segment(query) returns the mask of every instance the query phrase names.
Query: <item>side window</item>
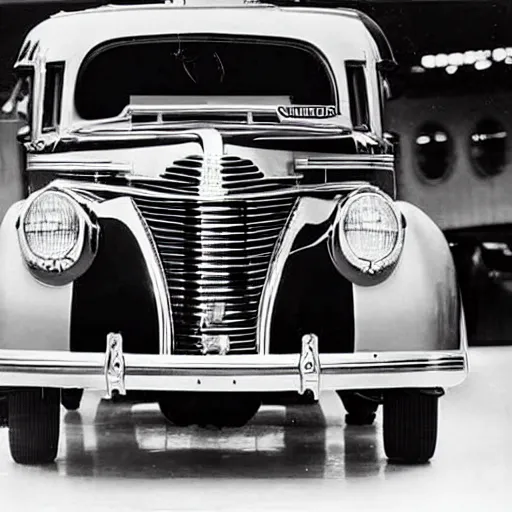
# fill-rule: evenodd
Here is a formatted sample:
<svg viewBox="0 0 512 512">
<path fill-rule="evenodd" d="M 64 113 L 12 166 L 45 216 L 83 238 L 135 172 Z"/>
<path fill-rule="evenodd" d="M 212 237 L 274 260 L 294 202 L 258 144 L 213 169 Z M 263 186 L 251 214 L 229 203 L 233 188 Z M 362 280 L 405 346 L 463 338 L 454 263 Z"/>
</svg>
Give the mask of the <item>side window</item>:
<svg viewBox="0 0 512 512">
<path fill-rule="evenodd" d="M 44 95 L 42 127 L 44 133 L 45 132 L 56 130 L 60 122 L 62 91 L 64 68 L 63 63 L 49 63 L 46 68 L 46 74 Z"/>
<path fill-rule="evenodd" d="M 351 118 L 354 129 L 368 131 L 370 128 L 369 109 L 367 85 L 365 73 L 365 63 L 357 61 L 346 61 L 346 67 L 347 79 L 351 114 Z"/>
</svg>

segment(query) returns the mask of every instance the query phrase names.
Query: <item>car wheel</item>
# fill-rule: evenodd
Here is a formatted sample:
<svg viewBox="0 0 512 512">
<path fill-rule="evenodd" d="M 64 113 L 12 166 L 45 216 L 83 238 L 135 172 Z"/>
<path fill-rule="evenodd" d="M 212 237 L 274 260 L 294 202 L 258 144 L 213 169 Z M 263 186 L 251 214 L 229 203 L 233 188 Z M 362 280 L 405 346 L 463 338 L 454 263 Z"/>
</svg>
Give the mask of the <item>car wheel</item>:
<svg viewBox="0 0 512 512">
<path fill-rule="evenodd" d="M 379 403 L 375 400 L 370 399 L 358 394 L 339 394 L 347 414 L 345 420 L 346 424 L 351 425 L 371 425 L 375 419 Z"/>
<path fill-rule="evenodd" d="M 12 392 L 9 396 L 8 406 L 9 410 L 9 439 L 11 455 L 15 462 L 22 464 L 43 464 L 53 462 L 57 455 L 60 424 L 60 390 L 54 389 L 31 388 Z"/>
<path fill-rule="evenodd" d="M 171 423 L 178 426 L 198 425 L 202 427 L 213 426 L 218 428 L 229 427 L 240 427 L 246 424 L 257 412 L 261 404 L 260 396 L 238 393 L 186 393 L 174 392 L 167 393 L 159 401 L 160 410 L 166 419 Z"/>
<path fill-rule="evenodd" d="M 384 397 L 383 423 L 384 443 L 384 448 L 386 455 L 391 462 L 414 463 L 425 463 L 434 455 L 437 438 L 438 416 L 438 394 L 425 391 L 405 390 L 387 392 Z"/>
<path fill-rule="evenodd" d="M 62 389 L 61 394 L 61 402 L 65 409 L 69 411 L 75 411 L 79 409 L 83 395 L 84 389 L 74 388 L 76 389 Z"/>
</svg>

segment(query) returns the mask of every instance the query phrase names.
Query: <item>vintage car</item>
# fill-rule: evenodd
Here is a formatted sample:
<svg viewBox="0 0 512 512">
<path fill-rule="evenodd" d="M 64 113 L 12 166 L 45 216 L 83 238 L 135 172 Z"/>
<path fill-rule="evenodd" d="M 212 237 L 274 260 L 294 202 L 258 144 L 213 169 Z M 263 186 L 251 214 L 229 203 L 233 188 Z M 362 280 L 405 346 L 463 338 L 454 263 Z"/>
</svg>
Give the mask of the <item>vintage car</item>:
<svg viewBox="0 0 512 512">
<path fill-rule="evenodd" d="M 441 230 L 416 206 L 395 200 L 394 157 L 381 129 L 388 71 L 395 66 L 390 48 L 379 27 L 359 11 L 282 7 L 254 4 L 199 6 L 191 1 L 184 5 L 107 6 L 76 13 L 59 13 L 30 31 L 14 66 L 20 80 L 30 82 L 29 127 L 19 135 L 26 149 L 27 198 L 11 206 L 0 227 L 0 385 L 9 400 L 9 435 L 12 458 L 22 464 L 54 461 L 58 449 L 60 400 L 69 408 L 78 408 L 82 389 L 103 390 L 108 397 L 130 395 L 158 402 L 165 417 L 175 425 L 242 426 L 256 413 L 260 405 L 282 393 L 297 393 L 317 399 L 323 389 L 339 392 L 352 423 L 369 423 L 382 402 L 385 453 L 393 461 L 424 462 L 433 456 L 437 440 L 438 400 L 445 389 L 462 383 L 467 373 L 466 331 L 452 257 Z"/>
</svg>

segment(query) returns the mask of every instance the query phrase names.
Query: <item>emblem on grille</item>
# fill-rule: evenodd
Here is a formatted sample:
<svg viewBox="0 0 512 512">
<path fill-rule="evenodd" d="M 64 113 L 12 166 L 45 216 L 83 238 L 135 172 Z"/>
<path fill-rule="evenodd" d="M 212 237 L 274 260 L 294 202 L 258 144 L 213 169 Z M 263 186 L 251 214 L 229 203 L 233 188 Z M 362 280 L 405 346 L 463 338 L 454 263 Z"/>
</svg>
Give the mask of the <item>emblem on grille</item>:
<svg viewBox="0 0 512 512">
<path fill-rule="evenodd" d="M 230 346 L 230 341 L 228 335 L 211 335 L 203 334 L 201 340 L 200 349 L 202 354 L 205 355 L 212 354 L 225 355 L 229 352 Z"/>
</svg>

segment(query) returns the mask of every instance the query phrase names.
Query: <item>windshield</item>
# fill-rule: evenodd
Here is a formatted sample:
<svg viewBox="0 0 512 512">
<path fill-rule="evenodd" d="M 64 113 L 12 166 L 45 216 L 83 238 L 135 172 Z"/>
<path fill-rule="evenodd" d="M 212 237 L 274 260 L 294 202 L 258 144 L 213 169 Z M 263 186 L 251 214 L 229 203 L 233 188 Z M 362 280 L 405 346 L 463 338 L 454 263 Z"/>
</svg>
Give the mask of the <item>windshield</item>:
<svg viewBox="0 0 512 512">
<path fill-rule="evenodd" d="M 161 105 L 180 103 L 191 97 L 213 98 L 250 103 L 310 105 L 336 105 L 335 94 L 330 72 L 314 50 L 301 44 L 272 40 L 248 38 L 223 38 L 208 36 L 178 36 L 164 40 L 143 40 L 111 43 L 96 50 L 86 59 L 79 74 L 75 94 L 75 102 L 78 113 L 83 119 L 92 120 L 118 116 L 127 105 L 137 103 Z"/>
</svg>

